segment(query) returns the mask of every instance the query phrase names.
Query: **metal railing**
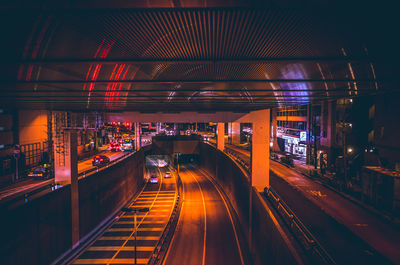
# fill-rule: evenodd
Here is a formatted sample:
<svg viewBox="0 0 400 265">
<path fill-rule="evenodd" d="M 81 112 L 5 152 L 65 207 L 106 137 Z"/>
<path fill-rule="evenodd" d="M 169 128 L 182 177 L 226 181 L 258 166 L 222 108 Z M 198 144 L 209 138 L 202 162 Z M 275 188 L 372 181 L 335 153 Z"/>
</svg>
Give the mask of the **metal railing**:
<svg viewBox="0 0 400 265">
<path fill-rule="evenodd" d="M 246 173 L 250 174 L 251 172 L 251 167 L 249 161 L 242 159 L 238 152 L 226 146 L 224 152 L 227 154 L 242 166 L 242 167 L 246 172 Z"/>
<path fill-rule="evenodd" d="M 123 160 L 128 157 L 131 156 L 136 153 L 136 151 L 134 152 L 129 152 L 118 158 L 110 162 L 110 163 L 99 166 L 94 166 L 91 168 L 85 171 L 78 173 L 78 178 L 85 178 L 87 174 L 94 172 L 98 172 L 115 164 L 116 164 L 122 160 Z"/>
<path fill-rule="evenodd" d="M 61 187 L 59 184 L 54 183 L 54 179 L 50 179 L 45 181 L 43 185 L 30 189 L 22 190 L 4 198 L 0 200 L 0 205 L 4 205 L 5 203 L 18 205 L 22 203 L 27 203 L 33 199 L 40 196 L 53 191 Z M 94 172 L 98 172 L 104 169 L 116 164 L 122 160 L 126 159 L 126 158 L 131 156 L 137 152 L 129 152 L 105 165 L 98 167 L 93 167 L 88 170 L 78 173 L 78 179 L 85 178 L 89 174 Z"/>
<path fill-rule="evenodd" d="M 326 250 L 322 246 L 294 213 L 290 208 L 271 187 L 264 189 L 264 194 L 268 200 L 276 210 L 282 218 L 294 236 L 303 247 L 309 256 L 315 264 L 325 264 L 336 265 L 336 263 Z M 249 164 L 249 161 L 245 161 L 238 152 L 228 147 L 226 147 L 224 151 L 233 159 L 241 165 L 246 173 L 251 175 L 251 168 Z"/>
<path fill-rule="evenodd" d="M 182 205 L 183 197 L 182 192 L 183 194 L 183 185 L 181 180 L 179 174 L 177 174 L 177 189 L 178 193 L 176 201 L 168 223 L 165 228 L 162 235 L 155 248 L 152 255 L 149 260 L 147 264 L 152 265 L 160 265 L 162 264 L 170 244 L 176 228 L 179 218 Z"/>
<path fill-rule="evenodd" d="M 293 234 L 316 264 L 336 264 L 332 258 L 311 233 L 300 220 L 274 190 L 270 187 L 264 189 L 264 194 L 268 200 L 274 207 L 288 226 Z"/>
</svg>

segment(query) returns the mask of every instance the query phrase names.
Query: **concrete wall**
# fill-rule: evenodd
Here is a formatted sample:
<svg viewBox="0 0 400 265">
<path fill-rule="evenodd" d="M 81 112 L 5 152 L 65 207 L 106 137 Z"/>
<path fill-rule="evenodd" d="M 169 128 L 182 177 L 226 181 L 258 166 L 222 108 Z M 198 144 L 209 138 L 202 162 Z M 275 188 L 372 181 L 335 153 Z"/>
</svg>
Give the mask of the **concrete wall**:
<svg viewBox="0 0 400 265">
<path fill-rule="evenodd" d="M 144 156 L 142 151 L 139 152 L 125 160 L 101 171 L 97 174 L 91 175 L 79 181 L 79 198 L 80 210 L 79 208 L 80 230 L 79 228 L 81 238 L 87 234 L 116 209 L 126 204 L 139 189 L 143 183 Z"/>
<path fill-rule="evenodd" d="M 42 265 L 49 264 L 72 247 L 71 208 L 70 186 L 66 186 L 55 191 L 10 210 L 7 205 L 0 205 L 0 233 L 1 237 L 0 244 L 0 264 Z M 141 187 L 143 182 L 143 164 L 144 158 L 143 149 L 134 155 L 119 163 L 79 181 L 79 202 L 80 238 L 86 235 L 106 218 L 120 207 L 126 204 Z"/>
<path fill-rule="evenodd" d="M 236 218 L 239 222 L 239 226 L 243 234 L 247 241 L 246 245 L 252 246 L 251 251 L 255 264 L 298 264 L 292 252 L 282 236 L 281 232 L 276 224 L 276 220 L 272 216 L 271 210 L 267 211 L 261 198 L 254 189 L 252 192 L 252 212 L 250 217 L 250 187 L 248 179 L 243 171 L 224 153 L 207 144 L 200 143 L 200 166 L 215 178 L 229 198 L 236 214 Z M 251 235 L 249 232 L 249 225 L 251 219 Z"/>
<path fill-rule="evenodd" d="M 11 210 L 7 209 L 7 205 L 2 205 L 0 209 L 0 233 L 1 237 L 0 244 L 0 264 L 49 264 L 59 255 L 68 249 L 72 245 L 71 234 L 71 202 L 69 186 L 57 190 L 23 205 Z"/>
<path fill-rule="evenodd" d="M 171 154 L 175 153 L 188 154 L 198 154 L 199 152 L 198 143 L 199 145 L 200 136 L 195 135 L 193 136 L 160 136 L 152 137 L 153 147 L 153 154 Z"/>
<path fill-rule="evenodd" d="M 398 103 L 398 99 L 400 95 L 399 91 L 398 93 L 376 96 L 375 101 L 376 105 L 375 106 L 374 143 L 379 152 L 380 157 L 384 160 L 384 167 L 395 168 L 395 164 L 398 163 L 400 164 L 400 142 L 399 138 L 400 124 L 400 115 L 397 114 L 400 113 L 400 104 Z"/>
<path fill-rule="evenodd" d="M 47 110 L 21 110 L 18 115 L 19 131 L 19 144 L 25 144 L 34 143 L 47 141 Z"/>
</svg>

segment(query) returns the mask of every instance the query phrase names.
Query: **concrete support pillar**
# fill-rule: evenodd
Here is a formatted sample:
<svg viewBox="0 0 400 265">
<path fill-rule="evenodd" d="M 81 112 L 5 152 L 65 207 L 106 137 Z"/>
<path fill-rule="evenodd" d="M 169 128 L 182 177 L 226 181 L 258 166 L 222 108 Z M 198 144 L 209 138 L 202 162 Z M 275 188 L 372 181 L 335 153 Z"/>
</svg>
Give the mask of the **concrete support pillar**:
<svg viewBox="0 0 400 265">
<path fill-rule="evenodd" d="M 71 196 L 71 207 L 72 229 L 72 242 L 75 246 L 79 241 L 79 202 L 78 179 L 78 167 L 77 144 L 77 132 L 74 130 L 65 130 L 62 137 L 55 137 L 55 146 L 63 145 L 63 148 L 55 148 L 54 157 L 55 181 L 57 183 L 64 185 L 70 184 Z"/>
<path fill-rule="evenodd" d="M 332 147 L 334 146 L 335 134 L 335 123 L 335 105 L 332 101 L 328 103 L 328 109 L 327 130 L 327 134 L 328 152 L 328 165 L 333 164 L 334 162 L 332 158 Z"/>
<path fill-rule="evenodd" d="M 312 121 L 311 104 L 308 104 L 307 107 L 307 125 L 306 123 L 307 129 L 307 152 L 306 163 L 311 165 L 312 163 L 311 164 L 312 158 L 311 160 L 312 155 L 311 150 L 311 135 Z"/>
<path fill-rule="evenodd" d="M 239 145 L 240 143 L 240 131 L 241 133 L 240 123 L 236 122 L 232 123 L 231 124 L 232 140 L 232 144 L 235 145 Z"/>
<path fill-rule="evenodd" d="M 156 124 L 156 134 L 159 134 L 161 131 L 161 124 L 162 123 L 158 122 Z"/>
<path fill-rule="evenodd" d="M 251 113 L 252 114 L 252 124 L 253 128 L 252 143 L 252 156 L 251 163 L 252 176 L 251 183 L 252 181 L 252 186 L 257 188 L 257 190 L 262 191 L 265 187 L 269 187 L 269 167 L 270 147 L 269 143 L 270 135 L 270 109 L 255 111 Z"/>
<path fill-rule="evenodd" d="M 217 126 L 217 149 L 221 150 L 222 151 L 224 150 L 224 146 L 225 130 L 225 123 L 218 123 Z"/>
<path fill-rule="evenodd" d="M 140 123 L 135 123 L 135 150 L 139 150 L 141 148 L 141 144 L 140 127 Z"/>
<path fill-rule="evenodd" d="M 279 148 L 277 140 L 277 109 L 275 108 L 271 110 L 272 119 L 271 134 L 272 142 L 273 144 L 272 151 L 279 151 Z"/>
</svg>

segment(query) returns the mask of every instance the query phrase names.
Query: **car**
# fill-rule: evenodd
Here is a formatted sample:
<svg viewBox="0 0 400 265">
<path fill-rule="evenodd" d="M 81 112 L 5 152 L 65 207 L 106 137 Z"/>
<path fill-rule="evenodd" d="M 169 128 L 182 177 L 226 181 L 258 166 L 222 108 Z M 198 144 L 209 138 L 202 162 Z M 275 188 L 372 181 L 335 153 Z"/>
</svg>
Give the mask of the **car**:
<svg viewBox="0 0 400 265">
<path fill-rule="evenodd" d="M 45 164 L 43 165 L 42 165 L 32 169 L 27 175 L 29 177 L 44 179 L 48 179 L 53 177 L 53 171 L 50 164 Z"/>
<path fill-rule="evenodd" d="M 110 158 L 104 155 L 96 155 L 93 157 L 92 164 L 94 166 L 100 166 L 108 164 L 110 162 Z"/>
<path fill-rule="evenodd" d="M 158 179 L 156 175 L 152 175 L 150 178 L 150 183 L 156 184 L 157 182 L 158 184 Z"/>
<path fill-rule="evenodd" d="M 124 141 L 126 142 L 122 143 L 122 150 L 125 151 L 133 151 L 133 146 L 132 142 L 128 141 Z"/>
<path fill-rule="evenodd" d="M 166 171 L 165 174 L 164 178 L 171 178 L 171 172 L 170 171 Z"/>
<path fill-rule="evenodd" d="M 111 144 L 110 142 L 110 146 L 109 148 L 110 150 L 115 152 L 120 151 L 121 151 L 121 146 L 120 144 L 116 142 L 112 142 Z"/>
</svg>

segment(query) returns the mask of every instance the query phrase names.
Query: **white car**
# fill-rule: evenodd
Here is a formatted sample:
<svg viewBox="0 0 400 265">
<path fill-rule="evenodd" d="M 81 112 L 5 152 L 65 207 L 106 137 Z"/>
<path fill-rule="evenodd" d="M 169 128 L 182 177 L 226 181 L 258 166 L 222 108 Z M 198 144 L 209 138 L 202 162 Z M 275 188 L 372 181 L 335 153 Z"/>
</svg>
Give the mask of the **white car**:
<svg viewBox="0 0 400 265">
<path fill-rule="evenodd" d="M 159 183 L 158 182 L 158 179 L 156 175 L 152 175 L 150 178 L 150 183 L 155 184 Z"/>
<path fill-rule="evenodd" d="M 133 147 L 132 143 L 123 143 L 122 146 L 122 150 L 125 151 L 133 151 Z"/>
</svg>

